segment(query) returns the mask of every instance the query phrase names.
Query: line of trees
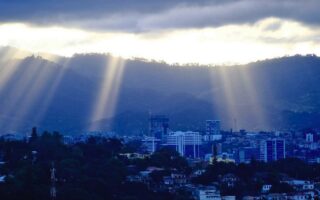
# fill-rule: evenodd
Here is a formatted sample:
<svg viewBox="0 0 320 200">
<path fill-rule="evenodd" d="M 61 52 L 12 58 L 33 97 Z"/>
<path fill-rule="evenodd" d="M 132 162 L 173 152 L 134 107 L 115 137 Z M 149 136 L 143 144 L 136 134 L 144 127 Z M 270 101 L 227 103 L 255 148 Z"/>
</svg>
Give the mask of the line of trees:
<svg viewBox="0 0 320 200">
<path fill-rule="evenodd" d="M 73 145 L 64 145 L 62 141 L 62 135 L 57 132 L 50 133 L 45 131 L 40 136 L 34 128 L 29 141 L 10 141 L 0 140 L 0 151 L 5 164 L 1 166 L 0 173 L 7 175 L 5 183 L 0 183 L 0 199 L 13 200 L 19 200 L 23 199 L 28 200 L 45 200 L 50 199 L 50 170 L 53 161 L 55 164 L 57 180 L 56 186 L 57 190 L 57 200 L 75 200 L 132 199 L 177 199 L 178 196 L 166 192 L 158 193 L 149 190 L 147 186 L 143 184 L 126 182 L 126 177 L 129 173 L 128 166 L 134 164 L 143 169 L 150 166 L 186 168 L 187 164 L 184 159 L 174 152 L 169 152 L 165 151 L 156 153 L 151 158 L 143 160 L 132 161 L 117 155 L 124 152 L 129 148 L 117 139 L 113 139 L 89 138 L 87 142 Z"/>
</svg>

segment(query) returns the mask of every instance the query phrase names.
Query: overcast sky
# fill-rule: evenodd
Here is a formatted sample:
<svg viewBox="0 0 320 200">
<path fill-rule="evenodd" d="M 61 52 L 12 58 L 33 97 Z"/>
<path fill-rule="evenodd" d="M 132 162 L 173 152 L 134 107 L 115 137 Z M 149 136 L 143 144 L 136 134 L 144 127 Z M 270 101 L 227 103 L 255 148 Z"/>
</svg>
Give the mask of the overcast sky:
<svg viewBox="0 0 320 200">
<path fill-rule="evenodd" d="M 320 16 L 319 12 L 320 0 L 179 0 L 120 0 L 0 0 L 0 45 L 8 45 L 32 51 L 43 51 L 61 55 L 70 56 L 75 53 L 98 52 L 108 52 L 126 57 L 144 57 L 150 59 L 162 60 L 172 63 L 177 62 L 181 63 L 196 62 L 204 64 L 221 64 L 244 63 L 262 59 L 295 54 L 305 54 L 314 53 L 320 56 Z"/>
</svg>

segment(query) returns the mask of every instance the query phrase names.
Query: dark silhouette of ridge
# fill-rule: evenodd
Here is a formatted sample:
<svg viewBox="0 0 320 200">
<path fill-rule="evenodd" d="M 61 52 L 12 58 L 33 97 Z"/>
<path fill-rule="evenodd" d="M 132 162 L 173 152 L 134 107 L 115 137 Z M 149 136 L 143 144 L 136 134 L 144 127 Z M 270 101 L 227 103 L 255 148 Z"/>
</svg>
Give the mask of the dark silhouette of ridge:
<svg viewBox="0 0 320 200">
<path fill-rule="evenodd" d="M 203 130 L 205 119 L 221 119 L 223 128 L 228 129 L 234 127 L 235 119 L 238 128 L 268 130 L 283 128 L 297 128 L 318 127 L 320 123 L 320 58 L 313 55 L 303 56 L 299 55 L 266 60 L 239 66 L 219 67 L 195 66 L 173 66 L 163 63 L 141 60 L 125 60 L 125 64 L 116 105 L 114 116 L 96 121 L 91 121 L 90 117 L 94 106 L 95 100 L 100 91 L 102 82 L 110 63 L 111 55 L 93 54 L 79 54 L 65 60 L 58 64 L 39 57 L 31 56 L 19 61 L 13 60 L 1 64 L 0 68 L 1 72 L 10 69 L 15 69 L 6 82 L 1 86 L 0 95 L 0 107 L 4 109 L 0 113 L 0 129 L 2 133 L 13 131 L 23 132 L 37 125 L 40 129 L 57 130 L 70 133 L 85 130 L 93 124 L 100 129 L 116 131 L 120 134 L 136 134 L 147 133 L 147 120 L 149 112 L 166 114 L 170 117 L 171 128 L 185 130 Z"/>
</svg>

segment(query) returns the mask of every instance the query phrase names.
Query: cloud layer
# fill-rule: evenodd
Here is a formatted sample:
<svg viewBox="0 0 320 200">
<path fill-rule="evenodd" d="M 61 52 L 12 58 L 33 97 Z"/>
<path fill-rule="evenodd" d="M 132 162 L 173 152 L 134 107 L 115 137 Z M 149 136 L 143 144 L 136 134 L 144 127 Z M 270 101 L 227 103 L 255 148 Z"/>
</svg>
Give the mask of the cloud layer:
<svg viewBox="0 0 320 200">
<path fill-rule="evenodd" d="M 76 29 L 51 27 L 51 28 L 28 26 L 21 24 L 14 24 L 0 25 L 0 45 L 7 45 L 16 47 L 34 52 L 44 52 L 66 56 L 70 56 L 76 53 L 84 53 L 93 52 L 104 53 L 108 52 L 117 55 L 128 58 L 135 57 L 140 57 L 150 59 L 163 60 L 170 63 L 176 63 L 225 64 L 245 63 L 255 61 L 261 59 L 270 58 L 287 55 L 302 54 L 315 54 L 320 55 L 320 29 L 308 26 L 298 22 L 285 20 L 278 18 L 268 18 L 252 24 L 232 25 L 227 25 L 213 28 L 193 29 L 179 29 L 154 32 L 129 33 L 125 32 L 101 32 L 87 31 Z"/>
<path fill-rule="evenodd" d="M 191 28 L 216 27 L 231 24 L 242 24 L 253 23 L 265 18 L 273 17 L 292 20 L 311 25 L 320 25 L 320 16 L 317 11 L 320 6 L 320 1 L 316 0 L 230 0 L 163 0 L 159 1 L 147 0 L 123 0 L 119 1 L 109 0 L 23 0 L 0 0 L 0 6 L 1 10 L 0 15 L 0 22 L 4 23 L 9 22 L 18 22 L 35 24 L 48 26 L 53 25 L 70 26 L 96 30 L 106 31 L 106 30 L 134 32 L 168 29 Z"/>
<path fill-rule="evenodd" d="M 151 0 L 23 0 L 0 0 L 0 46 L 13 46 L 35 52 L 41 51 L 66 56 L 70 56 L 76 53 L 86 53 L 90 52 L 109 53 L 126 57 L 141 57 L 149 59 L 163 60 L 170 63 L 186 63 L 195 62 L 203 64 L 223 64 L 244 63 L 269 58 L 295 54 L 305 54 L 314 53 L 320 56 L 320 17 L 319 12 L 320 0 L 163 0 L 159 1 Z"/>
</svg>

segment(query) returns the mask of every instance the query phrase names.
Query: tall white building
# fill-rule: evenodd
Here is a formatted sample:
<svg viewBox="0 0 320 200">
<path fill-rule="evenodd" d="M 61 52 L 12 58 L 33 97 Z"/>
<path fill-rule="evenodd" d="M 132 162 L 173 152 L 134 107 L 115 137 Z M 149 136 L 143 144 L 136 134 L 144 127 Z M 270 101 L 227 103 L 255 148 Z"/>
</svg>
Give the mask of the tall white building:
<svg viewBox="0 0 320 200">
<path fill-rule="evenodd" d="M 181 157 L 182 156 L 197 158 L 200 156 L 200 146 L 202 143 L 202 138 L 199 132 L 187 131 L 185 132 L 181 131 L 178 131 L 174 132 L 170 132 L 166 137 L 166 143 L 163 145 L 170 147 L 175 148 L 176 151 L 180 153 Z"/>
</svg>

